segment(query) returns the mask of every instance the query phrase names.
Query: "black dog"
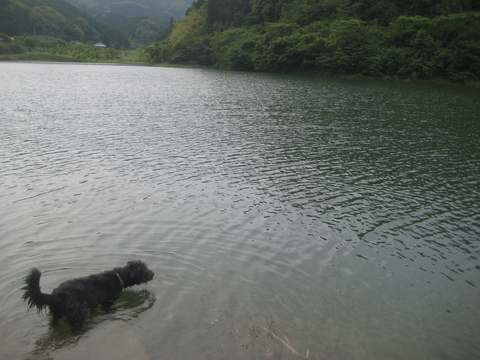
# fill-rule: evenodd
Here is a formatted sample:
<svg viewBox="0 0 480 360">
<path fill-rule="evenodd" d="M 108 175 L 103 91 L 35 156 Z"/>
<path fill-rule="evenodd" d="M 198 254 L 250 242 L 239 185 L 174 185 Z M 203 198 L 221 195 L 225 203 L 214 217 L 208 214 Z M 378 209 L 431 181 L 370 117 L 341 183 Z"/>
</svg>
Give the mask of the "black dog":
<svg viewBox="0 0 480 360">
<path fill-rule="evenodd" d="M 86 277 L 69 280 L 62 283 L 49 294 L 42 293 L 39 285 L 41 273 L 38 269 L 33 268 L 25 279 L 25 286 L 21 289 L 26 291 L 21 298 L 28 301 L 29 308 L 36 306 L 38 311 L 48 306 L 53 317 L 52 323 L 54 324 L 63 317 L 72 328 L 80 328 L 85 320 L 87 309 L 101 305 L 107 309 L 117 299 L 124 288 L 148 282 L 152 279 L 154 275 L 153 271 L 149 270 L 146 264 L 138 260 L 128 262 L 124 268 L 118 268 L 98 274 L 91 275 Z"/>
</svg>

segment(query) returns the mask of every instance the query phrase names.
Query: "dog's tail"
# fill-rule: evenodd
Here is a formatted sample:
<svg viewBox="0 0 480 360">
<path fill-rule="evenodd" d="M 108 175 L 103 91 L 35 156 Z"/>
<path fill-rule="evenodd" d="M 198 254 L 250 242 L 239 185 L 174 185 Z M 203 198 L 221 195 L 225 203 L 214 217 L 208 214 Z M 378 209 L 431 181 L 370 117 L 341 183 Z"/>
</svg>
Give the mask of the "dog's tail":
<svg viewBox="0 0 480 360">
<path fill-rule="evenodd" d="M 28 305 L 29 309 L 35 306 L 39 312 L 42 309 L 50 304 L 52 298 L 50 294 L 45 294 L 41 292 L 40 283 L 41 272 L 37 269 L 33 268 L 25 279 L 25 283 L 26 285 L 21 289 L 26 291 L 25 292 L 22 297 L 22 299 L 28 301 Z"/>
</svg>

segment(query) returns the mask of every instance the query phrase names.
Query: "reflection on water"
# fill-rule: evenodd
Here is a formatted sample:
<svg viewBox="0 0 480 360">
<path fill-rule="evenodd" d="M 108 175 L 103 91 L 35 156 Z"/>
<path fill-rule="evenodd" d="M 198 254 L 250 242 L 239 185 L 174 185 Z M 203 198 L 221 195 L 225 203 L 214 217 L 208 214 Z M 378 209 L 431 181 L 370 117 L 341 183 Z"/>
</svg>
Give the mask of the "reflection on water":
<svg viewBox="0 0 480 360">
<path fill-rule="evenodd" d="M 6 254 L 2 269 L 0 319 L 7 325 L 0 333 L 6 340 L 5 356 L 28 358 L 39 337 L 46 350 L 73 338 L 45 338 L 48 322 L 29 313 L 20 301 L 21 280 L 34 265 L 50 275 L 41 280 L 43 292 L 49 292 L 61 281 L 113 268 L 133 259 L 142 259 L 159 275 L 144 288 L 152 294 L 138 304 L 139 313 L 123 309 L 121 297 L 116 313 L 92 316 L 85 335 L 107 336 L 101 327 L 112 319 L 126 320 L 148 355 L 153 358 L 204 359 L 296 358 L 287 347 L 273 337 L 262 338 L 263 345 L 247 350 L 241 346 L 249 341 L 249 330 L 276 322 L 275 331 L 295 349 L 313 359 L 476 359 L 480 355 L 478 238 L 480 205 L 479 182 L 480 151 L 478 90 L 466 88 L 180 69 L 60 64 L 9 64 L 0 64 L 0 142 L 0 219 L 1 251 Z"/>
<path fill-rule="evenodd" d="M 54 327 L 49 327 L 45 333 L 35 341 L 35 347 L 32 353 L 38 356 L 45 356 L 60 349 L 67 348 L 74 348 L 94 328 L 109 321 L 115 321 L 119 320 L 125 322 L 138 317 L 139 315 L 153 307 L 155 303 L 155 295 L 149 290 L 144 289 L 136 291 L 127 290 L 123 292 L 113 307 L 106 312 L 99 308 L 91 309 L 88 314 L 86 322 L 79 332 L 72 333 L 72 329 L 62 320 Z"/>
</svg>

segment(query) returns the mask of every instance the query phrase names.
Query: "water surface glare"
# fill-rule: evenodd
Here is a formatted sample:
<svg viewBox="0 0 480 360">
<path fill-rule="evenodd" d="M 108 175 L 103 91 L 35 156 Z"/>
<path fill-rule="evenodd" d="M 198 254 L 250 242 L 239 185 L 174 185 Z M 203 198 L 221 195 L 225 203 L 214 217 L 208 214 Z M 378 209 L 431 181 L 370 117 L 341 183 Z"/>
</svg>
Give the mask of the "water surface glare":
<svg viewBox="0 0 480 360">
<path fill-rule="evenodd" d="M 126 334 L 149 359 L 298 359 L 289 347 L 314 359 L 478 359 L 480 355 L 480 287 L 479 234 L 480 181 L 479 90 L 462 87 L 390 83 L 202 70 L 100 65 L 0 63 L 0 248 L 3 259 L 0 274 L 1 359 L 67 358 L 84 346 L 88 359 L 100 355 L 103 346 L 119 347 L 115 334 Z M 127 290 L 118 301 L 116 311 L 105 313 L 99 309 L 91 313 L 82 334 L 72 335 L 66 326 L 51 330 L 47 315 L 39 316 L 21 301 L 22 280 L 31 266 L 42 270 L 42 290 L 49 293 L 60 281 L 122 266 L 130 259 L 142 259 L 157 273 L 152 283 Z M 269 324 L 278 338 L 265 336 Z"/>
</svg>

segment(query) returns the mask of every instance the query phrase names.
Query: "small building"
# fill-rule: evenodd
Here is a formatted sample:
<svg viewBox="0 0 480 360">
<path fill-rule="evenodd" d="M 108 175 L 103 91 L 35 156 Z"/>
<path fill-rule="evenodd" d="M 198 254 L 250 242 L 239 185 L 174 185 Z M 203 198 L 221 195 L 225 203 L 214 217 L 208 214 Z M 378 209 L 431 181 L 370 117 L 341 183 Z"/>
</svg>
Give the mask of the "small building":
<svg viewBox="0 0 480 360">
<path fill-rule="evenodd" d="M 95 43 L 94 46 L 104 48 L 108 47 L 104 44 L 99 42 L 100 43 Z"/>
</svg>

